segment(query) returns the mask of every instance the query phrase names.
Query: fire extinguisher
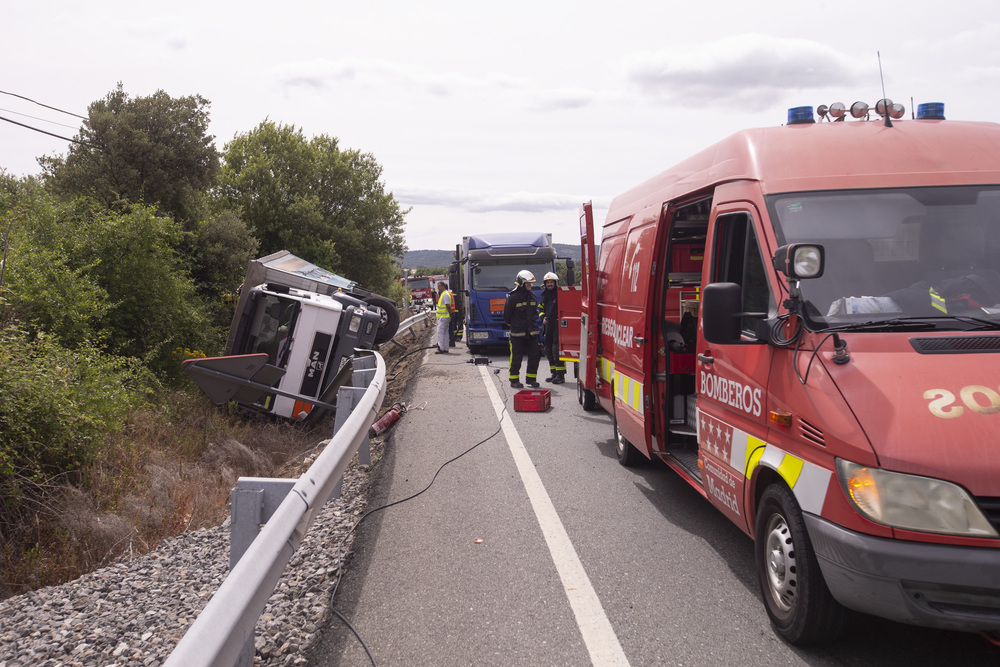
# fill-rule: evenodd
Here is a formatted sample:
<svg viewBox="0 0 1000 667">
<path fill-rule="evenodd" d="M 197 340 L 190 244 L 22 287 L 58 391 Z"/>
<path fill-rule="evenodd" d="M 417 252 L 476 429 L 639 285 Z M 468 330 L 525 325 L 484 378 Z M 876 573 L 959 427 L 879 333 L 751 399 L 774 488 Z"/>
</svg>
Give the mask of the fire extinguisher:
<svg viewBox="0 0 1000 667">
<path fill-rule="evenodd" d="M 397 402 L 388 410 L 375 422 L 371 425 L 368 436 L 373 438 L 378 436 L 385 432 L 397 422 L 406 411 L 405 405 Z"/>
</svg>

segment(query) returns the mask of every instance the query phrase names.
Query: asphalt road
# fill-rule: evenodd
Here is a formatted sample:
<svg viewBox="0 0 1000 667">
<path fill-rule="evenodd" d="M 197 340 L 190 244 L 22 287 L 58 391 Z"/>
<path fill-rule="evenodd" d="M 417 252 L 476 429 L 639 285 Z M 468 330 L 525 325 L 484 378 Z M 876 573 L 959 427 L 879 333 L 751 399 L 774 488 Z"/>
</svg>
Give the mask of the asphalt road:
<svg viewBox="0 0 1000 667">
<path fill-rule="evenodd" d="M 752 542 L 666 466 L 653 462 L 628 470 L 615 459 L 610 417 L 601 411 L 587 414 L 577 402 L 575 384 L 549 385 L 552 406 L 545 412 L 515 412 L 506 376 L 506 357 L 492 354 L 490 366 L 473 366 L 462 343 L 448 356 L 427 351 L 424 364 L 407 393 L 408 411 L 394 429 L 376 475 L 368 509 L 420 495 L 372 514 L 358 528 L 353 557 L 334 605 L 355 627 L 379 665 L 575 665 L 598 664 L 665 665 L 1000 665 L 1000 650 L 977 635 L 920 629 L 867 617 L 857 618 L 848 637 L 837 645 L 804 649 L 787 645 L 772 632 L 755 583 Z M 333 618 L 309 664 L 320 666 L 371 664 L 360 643 L 339 619 Z M 505 404 L 503 429 L 496 413 Z"/>
</svg>

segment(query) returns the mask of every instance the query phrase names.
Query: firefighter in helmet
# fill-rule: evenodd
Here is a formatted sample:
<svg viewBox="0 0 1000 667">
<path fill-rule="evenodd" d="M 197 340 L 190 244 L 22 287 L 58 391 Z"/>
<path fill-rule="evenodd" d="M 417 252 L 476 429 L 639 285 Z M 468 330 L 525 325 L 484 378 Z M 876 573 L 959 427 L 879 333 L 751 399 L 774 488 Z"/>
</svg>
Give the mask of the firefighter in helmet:
<svg viewBox="0 0 1000 667">
<path fill-rule="evenodd" d="M 525 377 L 526 384 L 534 388 L 538 388 L 537 376 L 540 354 L 538 339 L 540 331 L 537 316 L 537 300 L 531 289 L 532 283 L 535 279 L 531 271 L 523 270 L 516 275 L 516 287 L 507 294 L 504 310 L 504 320 L 509 328 L 511 356 L 509 370 L 510 387 L 520 388 L 524 386 L 520 381 L 520 370 L 522 359 L 526 354 L 528 359 Z"/>
<path fill-rule="evenodd" d="M 547 272 L 543 279 L 544 288 L 538 308 L 542 326 L 542 349 L 549 364 L 551 375 L 545 380 L 554 384 L 561 384 L 565 382 L 565 365 L 560 359 L 559 353 L 558 304 L 558 275 L 553 272 Z"/>
</svg>

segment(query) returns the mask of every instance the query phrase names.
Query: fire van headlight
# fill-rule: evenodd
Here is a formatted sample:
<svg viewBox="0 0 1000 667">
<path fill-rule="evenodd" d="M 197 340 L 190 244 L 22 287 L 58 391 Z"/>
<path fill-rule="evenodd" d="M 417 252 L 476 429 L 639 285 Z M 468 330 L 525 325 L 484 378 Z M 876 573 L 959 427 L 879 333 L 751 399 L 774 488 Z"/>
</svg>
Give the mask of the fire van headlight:
<svg viewBox="0 0 1000 667">
<path fill-rule="evenodd" d="M 924 532 L 981 537 L 996 537 L 1000 536 L 981 512 L 970 495 L 960 486 L 943 480 L 882 470 L 863 466 L 841 459 L 837 459 L 838 476 L 846 494 L 859 512 L 873 521 L 896 528 Z"/>
</svg>

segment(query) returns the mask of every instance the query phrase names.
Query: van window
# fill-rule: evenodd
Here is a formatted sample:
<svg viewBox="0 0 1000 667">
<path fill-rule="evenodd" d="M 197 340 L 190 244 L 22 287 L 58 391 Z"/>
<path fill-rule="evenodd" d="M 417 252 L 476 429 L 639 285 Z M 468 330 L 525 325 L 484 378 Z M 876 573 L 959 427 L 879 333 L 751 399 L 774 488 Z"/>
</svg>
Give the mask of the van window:
<svg viewBox="0 0 1000 667">
<path fill-rule="evenodd" d="M 646 304 L 649 280 L 651 271 L 650 263 L 653 256 L 652 250 L 657 228 L 655 224 L 649 224 L 637 229 L 630 230 L 626 240 L 624 261 L 622 263 L 621 290 L 619 296 L 619 303 L 621 307 L 642 310 Z"/>
<path fill-rule="evenodd" d="M 742 312 L 766 313 L 771 310 L 772 300 L 762 256 L 753 226 L 751 216 L 747 213 L 719 215 L 716 224 L 716 261 L 714 271 L 714 282 L 730 282 L 738 284 L 742 287 Z M 745 335 L 756 338 L 755 324 L 760 318 L 742 318 L 742 329 Z"/>
</svg>

